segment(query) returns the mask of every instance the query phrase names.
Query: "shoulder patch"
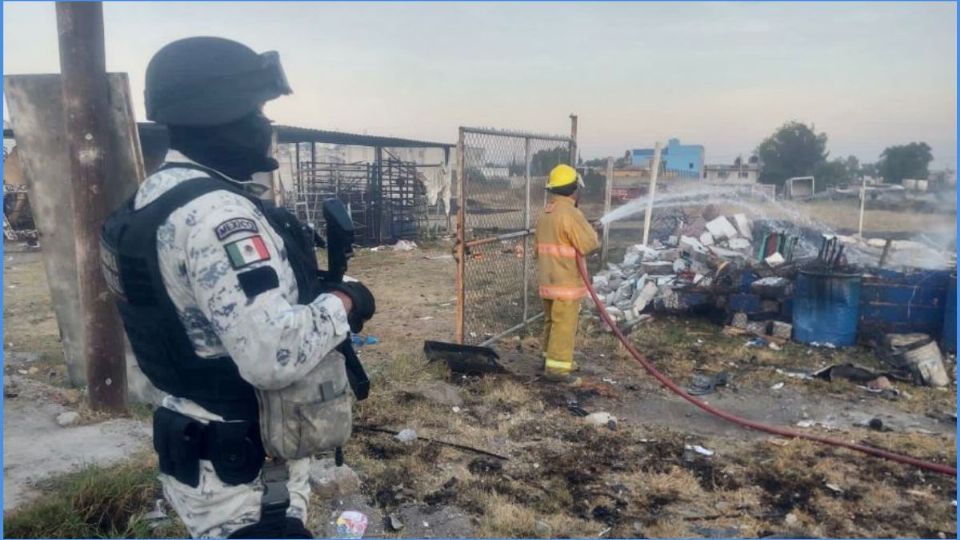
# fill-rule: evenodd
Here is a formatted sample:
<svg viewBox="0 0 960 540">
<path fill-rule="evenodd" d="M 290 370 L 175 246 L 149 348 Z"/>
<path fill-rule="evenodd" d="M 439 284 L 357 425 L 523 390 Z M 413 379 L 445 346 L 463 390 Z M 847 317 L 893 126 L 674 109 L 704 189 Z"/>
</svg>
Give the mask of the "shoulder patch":
<svg viewBox="0 0 960 540">
<path fill-rule="evenodd" d="M 251 219 L 238 217 L 227 220 L 216 226 L 215 231 L 217 238 L 221 241 L 235 233 L 240 232 L 259 232 L 257 224 Z"/>
<path fill-rule="evenodd" d="M 249 300 L 262 293 L 279 287 L 279 280 L 276 272 L 271 266 L 263 266 L 258 268 L 236 274 L 242 289 Z"/>
<path fill-rule="evenodd" d="M 224 245 L 231 265 L 235 269 L 243 268 L 257 262 L 268 260 L 270 259 L 270 254 L 261 236 L 259 235 L 255 235 Z"/>
</svg>

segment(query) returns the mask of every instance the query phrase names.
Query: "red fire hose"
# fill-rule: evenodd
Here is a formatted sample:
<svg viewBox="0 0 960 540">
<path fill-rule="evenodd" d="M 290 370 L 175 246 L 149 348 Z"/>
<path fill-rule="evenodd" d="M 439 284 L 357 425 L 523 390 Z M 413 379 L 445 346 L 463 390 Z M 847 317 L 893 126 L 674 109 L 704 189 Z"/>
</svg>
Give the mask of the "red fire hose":
<svg viewBox="0 0 960 540">
<path fill-rule="evenodd" d="M 670 390 L 692 404 L 713 415 L 743 427 L 784 437 L 805 439 L 829 445 L 841 447 L 902 463 L 912 465 L 926 470 L 956 477 L 957 473 L 956 468 L 859 444 L 847 442 L 837 439 L 815 435 L 764 424 L 739 417 L 716 408 L 690 395 L 675 383 L 659 372 L 651 362 L 642 354 L 635 347 L 620 330 L 607 312 L 592 286 L 583 258 L 578 255 L 577 260 L 579 272 L 593 300 L 597 306 L 600 316 L 631 354 L 653 377 Z"/>
</svg>

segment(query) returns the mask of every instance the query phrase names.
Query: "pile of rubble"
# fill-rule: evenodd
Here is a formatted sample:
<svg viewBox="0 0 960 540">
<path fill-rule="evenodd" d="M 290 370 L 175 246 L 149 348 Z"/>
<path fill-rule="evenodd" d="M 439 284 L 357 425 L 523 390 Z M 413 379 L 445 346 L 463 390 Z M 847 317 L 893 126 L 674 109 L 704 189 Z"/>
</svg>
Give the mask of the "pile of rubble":
<svg viewBox="0 0 960 540">
<path fill-rule="evenodd" d="M 649 246 L 639 244 L 628 247 L 621 264 L 608 263 L 607 268 L 593 275 L 593 284 L 610 315 L 618 322 L 625 322 L 628 326 L 645 319 L 644 311 L 677 311 L 713 302 L 712 288 L 722 272 L 731 268 L 741 268 L 754 259 L 752 224 L 745 214 L 737 214 L 731 217 L 718 216 L 708 221 L 702 217 L 690 224 L 679 228 L 676 235 L 671 235 L 666 242 L 655 241 Z M 783 256 L 776 252 L 766 263 L 772 267 L 783 263 Z"/>
</svg>

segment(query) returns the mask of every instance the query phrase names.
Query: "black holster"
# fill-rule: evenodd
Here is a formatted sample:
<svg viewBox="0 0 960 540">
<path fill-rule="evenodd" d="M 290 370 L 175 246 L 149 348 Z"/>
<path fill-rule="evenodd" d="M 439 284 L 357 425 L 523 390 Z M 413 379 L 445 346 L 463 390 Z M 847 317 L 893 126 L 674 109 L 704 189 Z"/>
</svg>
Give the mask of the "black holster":
<svg viewBox="0 0 960 540">
<path fill-rule="evenodd" d="M 161 406 L 154 412 L 154 447 L 158 454 L 160 471 L 173 477 L 182 483 L 196 488 L 199 483 L 199 460 L 210 460 L 218 477 L 227 485 L 238 485 L 254 481 L 260 472 L 265 459 L 265 453 L 259 433 L 259 427 L 257 421 L 239 420 L 203 423 Z"/>
</svg>

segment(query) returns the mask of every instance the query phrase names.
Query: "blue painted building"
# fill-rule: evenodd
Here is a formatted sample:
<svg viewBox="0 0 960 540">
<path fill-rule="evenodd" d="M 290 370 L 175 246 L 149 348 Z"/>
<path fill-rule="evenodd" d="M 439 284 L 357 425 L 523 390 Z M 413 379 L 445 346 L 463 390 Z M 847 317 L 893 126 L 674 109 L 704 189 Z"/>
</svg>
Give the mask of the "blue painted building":
<svg viewBox="0 0 960 540">
<path fill-rule="evenodd" d="M 681 145 L 679 139 L 670 139 L 661 152 L 661 159 L 665 172 L 685 177 L 696 178 L 702 178 L 704 159 L 704 147 L 700 145 Z M 636 149 L 631 151 L 631 166 L 648 166 L 654 154 L 654 148 Z"/>
</svg>

